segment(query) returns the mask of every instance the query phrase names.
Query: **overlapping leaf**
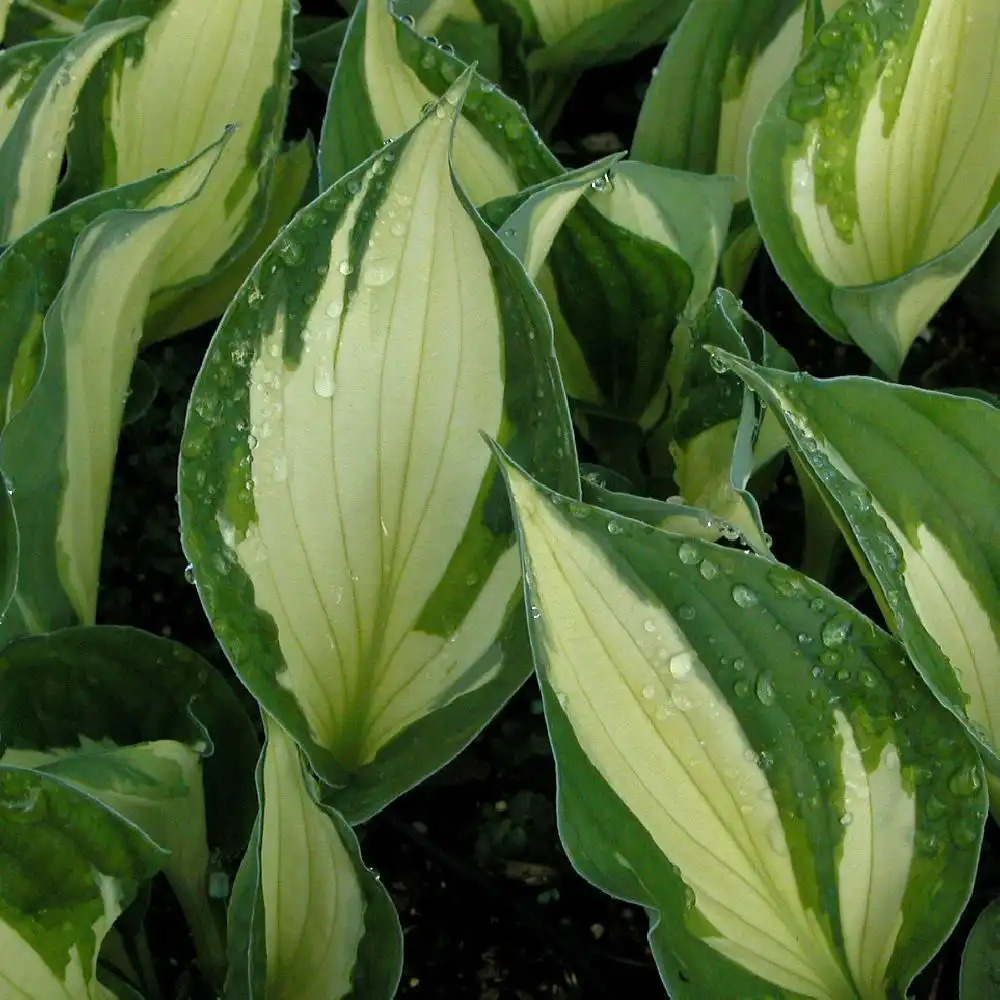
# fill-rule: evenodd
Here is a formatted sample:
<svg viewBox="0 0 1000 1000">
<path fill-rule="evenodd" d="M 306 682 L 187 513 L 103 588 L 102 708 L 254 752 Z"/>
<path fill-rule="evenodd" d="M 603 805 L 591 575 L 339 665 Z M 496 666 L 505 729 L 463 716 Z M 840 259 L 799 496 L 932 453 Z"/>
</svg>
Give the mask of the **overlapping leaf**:
<svg viewBox="0 0 1000 1000">
<path fill-rule="evenodd" d="M 234 693 L 209 664 L 179 644 L 131 628 L 79 627 L 17 641 L 6 646 L 0 680 L 1 762 L 33 768 L 87 792 L 140 829 L 169 854 L 162 865 L 191 928 L 204 973 L 221 983 L 225 960 L 220 917 L 209 898 L 210 874 L 217 868 L 225 881 L 225 869 L 214 856 L 231 864 L 242 852 L 253 824 L 254 796 L 252 775 L 258 749 L 254 732 Z M 161 692 L 151 700 L 150 690 Z"/>
<path fill-rule="evenodd" d="M 156 285 L 160 264 L 188 207 L 198 216 L 205 182 L 217 159 L 220 142 L 199 157 L 147 185 L 122 190 L 52 218 L 11 248 L 0 261 L 0 283 L 8 287 L 27 276 L 10 310 L 12 338 L 4 353 L 8 417 L 0 441 L 0 462 L 19 538 L 14 590 L 0 618 L 0 635 L 6 641 L 20 635 L 93 620 L 105 513 L 124 405 L 148 299 Z M 64 263 L 75 237 L 72 260 Z M 57 294 L 64 266 L 65 279 Z"/>
<path fill-rule="evenodd" d="M 81 95 L 75 126 L 70 138 L 70 168 L 62 194 L 63 202 L 145 177 L 161 169 L 176 167 L 202 150 L 231 125 L 238 126 L 209 182 L 203 210 L 188 219 L 162 263 L 146 339 L 160 337 L 186 287 L 204 281 L 246 249 L 263 222 L 288 99 L 292 36 L 290 0 L 102 0 L 86 19 L 88 30 L 130 13 L 150 19 L 144 30 L 104 61 Z"/>
<path fill-rule="evenodd" d="M 1000 773 L 1000 549 L 997 543 L 996 471 L 1000 466 L 1000 412 L 981 400 L 893 385 L 866 378 L 839 379 L 830 382 L 758 368 L 727 358 L 724 362 L 746 379 L 781 419 L 803 464 L 808 468 L 875 587 L 888 620 L 932 690 L 968 727 L 982 745 L 992 771 Z"/>
<path fill-rule="evenodd" d="M 743 553 L 695 542 L 553 495 L 507 462 L 506 469 L 522 547 L 534 654 L 559 772 L 560 835 L 579 870 L 598 885 L 652 911 L 651 945 L 670 995 L 679 999 L 713 997 L 878 1000 L 899 996 L 951 930 L 969 896 L 987 806 L 981 765 L 954 719 L 938 705 L 909 670 L 896 643 L 847 605 L 796 572 Z"/>
<path fill-rule="evenodd" d="M 52 776 L 22 768 L 0 765 L 0 869 L 5 875 L 0 881 L 0 983 L 6 995 L 23 1000 L 116 1000 L 113 993 L 97 981 L 97 958 L 104 936 L 142 882 L 156 874 L 165 854 L 136 827 L 77 788 Z"/>
</svg>

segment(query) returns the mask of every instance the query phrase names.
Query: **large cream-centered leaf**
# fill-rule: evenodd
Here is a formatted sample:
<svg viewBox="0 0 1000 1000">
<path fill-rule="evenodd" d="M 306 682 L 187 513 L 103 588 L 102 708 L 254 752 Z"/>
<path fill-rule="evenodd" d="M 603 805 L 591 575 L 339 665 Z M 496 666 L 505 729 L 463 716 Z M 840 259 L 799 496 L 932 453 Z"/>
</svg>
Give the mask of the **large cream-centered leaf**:
<svg viewBox="0 0 1000 1000">
<path fill-rule="evenodd" d="M 789 204 L 798 220 L 802 239 L 817 269 L 836 286 L 868 285 L 891 279 L 950 250 L 981 222 L 1000 170 L 1000 140 L 992 124 L 1000 114 L 1000 69 L 995 58 L 1000 40 L 1000 7 L 991 0 L 926 0 L 910 37 L 894 40 L 875 88 L 859 93 L 850 82 L 841 92 L 830 86 L 826 109 L 809 127 L 807 143 L 791 165 Z M 858 134 L 838 136 L 848 112 L 859 115 Z M 844 182 L 842 198 L 834 195 L 837 172 L 851 178 Z M 856 188 L 856 201 L 851 202 L 851 184 Z M 817 184 L 817 171 L 828 176 Z"/>
<path fill-rule="evenodd" d="M 366 86 L 373 113 L 380 129 L 386 138 L 393 138 L 409 129 L 427 104 L 438 98 L 419 79 L 416 73 L 405 64 L 399 54 L 396 38 L 397 24 L 388 7 L 387 0 L 368 0 L 365 14 L 364 69 Z M 471 200 L 478 205 L 516 192 L 519 186 L 513 173 L 504 160 L 466 119 L 460 117 L 456 129 L 453 156 L 456 171 Z"/>
<path fill-rule="evenodd" d="M 365 932 L 365 899 L 352 860 L 333 821 L 318 806 L 308 788 L 295 742 L 274 722 L 268 719 L 262 778 L 263 803 L 260 848 L 260 881 L 263 899 L 267 977 L 267 1000 L 337 1000 L 351 993 L 358 946 Z"/>
<path fill-rule="evenodd" d="M 865 767 L 851 723 L 838 708 L 832 712 L 841 747 L 844 831 L 838 878 L 847 967 L 816 914 L 802 899 L 783 821 L 762 762 L 733 711 L 678 621 L 661 605 L 630 586 L 586 532 L 569 527 L 566 516 L 513 469 L 508 472 L 522 530 L 533 615 L 539 621 L 546 676 L 582 750 L 694 892 L 694 905 L 717 932 L 704 937 L 713 948 L 762 978 L 803 996 L 833 1000 L 884 997 L 884 976 L 902 923 L 900 906 L 908 884 L 915 832 L 915 800 L 901 777 L 898 751 L 889 743 L 874 770 Z"/>
<path fill-rule="evenodd" d="M 238 560 L 253 582 L 255 602 L 274 619 L 286 669 L 276 678 L 296 698 L 314 739 L 348 765 L 362 765 L 407 724 L 493 676 L 501 664 L 470 673 L 496 639 L 519 582 L 516 548 L 476 522 L 478 498 L 491 461 L 478 432 L 498 433 L 503 419 L 503 332 L 489 262 L 475 224 L 454 189 L 448 161 L 452 119 L 439 107 L 404 145 L 360 259 L 352 257 L 351 233 L 362 212 L 371 213 L 369 173 L 336 228 L 329 251 L 327 276 L 305 323 L 301 364 L 291 367 L 284 362 L 285 318 L 281 309 L 250 370 L 251 468 L 256 519 L 235 542 Z M 441 585 L 477 593 L 461 626 L 437 634 L 420 623 L 422 615 Z M 475 571 L 450 568 L 452 557 L 470 531 L 482 555 Z"/>
</svg>

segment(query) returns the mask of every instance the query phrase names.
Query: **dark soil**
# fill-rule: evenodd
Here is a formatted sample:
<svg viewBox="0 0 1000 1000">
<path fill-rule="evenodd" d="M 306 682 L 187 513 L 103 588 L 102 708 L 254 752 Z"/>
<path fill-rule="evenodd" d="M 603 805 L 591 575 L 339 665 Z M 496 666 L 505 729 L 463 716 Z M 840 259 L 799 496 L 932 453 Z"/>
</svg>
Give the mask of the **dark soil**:
<svg viewBox="0 0 1000 1000">
<path fill-rule="evenodd" d="M 360 829 L 365 857 L 392 892 L 405 929 L 406 957 L 400 996 L 423 1000 L 544 1000 L 551 998 L 656 998 L 665 995 L 646 946 L 647 918 L 641 908 L 609 898 L 576 875 L 562 852 L 556 830 L 554 772 L 534 681 L 524 688 L 464 755 Z M 123 432 L 107 529 L 100 621 L 134 625 L 187 643 L 234 678 L 216 645 L 195 592 L 185 581 L 176 507 L 176 464 L 187 396 L 212 331 L 201 330 L 147 351 L 145 356 L 160 389 L 146 413 Z M 552 139 L 569 166 L 627 144 L 656 53 L 646 53 L 629 64 L 590 72 L 580 82 Z M 928 387 L 979 386 L 996 392 L 1000 386 L 1000 341 L 956 299 L 935 321 L 933 338 L 914 345 L 903 380 Z M 871 366 L 860 352 L 834 342 L 808 320 L 762 254 L 745 289 L 745 304 L 807 371 L 823 376 L 867 372 Z M 165 999 L 209 996 L 191 972 L 191 947 L 181 919 L 164 887 L 156 888 L 150 912 L 151 940 L 161 963 Z M 957 997 L 957 973 L 962 944 L 973 917 L 1000 889 L 996 832 L 991 822 L 975 899 L 955 936 L 917 984 L 917 999 Z M 785 470 L 774 493 L 763 501 L 764 519 L 782 559 L 797 563 L 802 535 L 801 501 L 793 477 Z M 325 96 L 306 80 L 294 90 L 289 135 L 319 134 Z M 839 565 L 834 587 L 847 597 L 863 595 L 861 578 L 848 558 Z M 328 13 L 329 4 L 304 4 L 305 13 Z M 864 610 L 877 614 L 872 603 L 861 597 Z M 252 712 L 254 703 L 232 679 Z"/>
</svg>

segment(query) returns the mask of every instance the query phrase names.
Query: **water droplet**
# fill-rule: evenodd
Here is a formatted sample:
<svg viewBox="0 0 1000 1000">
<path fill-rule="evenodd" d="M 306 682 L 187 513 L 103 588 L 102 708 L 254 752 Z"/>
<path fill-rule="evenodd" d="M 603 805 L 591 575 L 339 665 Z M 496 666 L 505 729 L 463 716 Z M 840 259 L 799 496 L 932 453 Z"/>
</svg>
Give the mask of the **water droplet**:
<svg viewBox="0 0 1000 1000">
<path fill-rule="evenodd" d="M 303 252 L 301 246 L 296 242 L 290 239 L 286 238 L 279 247 L 278 251 L 279 255 L 286 264 L 294 265 L 300 262 L 303 257 Z"/>
<path fill-rule="evenodd" d="M 568 698 L 565 692 L 558 691 L 555 692 L 557 701 L 560 706 L 565 709 L 568 702 Z"/>
<path fill-rule="evenodd" d="M 666 720 L 671 715 L 670 711 L 666 706 L 661 704 L 656 709 L 654 715 L 655 719 L 662 722 Z"/>
<path fill-rule="evenodd" d="M 353 273 L 354 268 L 349 260 L 345 259 L 339 263 L 338 270 L 342 276 L 347 276 Z"/>
<path fill-rule="evenodd" d="M 806 633 L 800 633 L 797 637 L 799 644 L 806 645 L 811 642 L 811 637 Z"/>
<path fill-rule="evenodd" d="M 325 310 L 326 316 L 331 319 L 336 319 L 340 317 L 343 312 L 343 297 L 336 297 L 329 302 Z"/>
<path fill-rule="evenodd" d="M 755 691 L 757 698 L 762 705 L 769 706 L 775 704 L 776 698 L 776 692 L 769 674 L 763 671 L 757 678 L 755 685 Z"/>
<path fill-rule="evenodd" d="M 737 658 L 733 660 L 732 666 L 734 670 L 738 672 L 743 670 L 745 666 L 744 660 L 740 658 Z"/>
<path fill-rule="evenodd" d="M 643 627 L 644 631 L 648 633 L 652 633 L 656 631 L 656 626 L 655 622 L 651 619 L 646 619 L 643 623 Z"/>
<path fill-rule="evenodd" d="M 189 564 L 185 567 L 184 574 L 184 578 L 188 584 L 195 584 L 195 572 L 193 564 Z"/>
<path fill-rule="evenodd" d="M 750 683 L 745 679 L 740 679 L 734 683 L 734 692 L 737 696 L 742 698 L 747 696 L 750 691 Z"/>
<path fill-rule="evenodd" d="M 706 559 L 701 562 L 699 569 L 701 576 L 707 580 L 713 580 L 718 574 L 719 570 L 716 564 L 710 560 Z"/>
<path fill-rule="evenodd" d="M 978 764 L 970 767 L 963 767 L 956 770 L 949 780 L 949 788 L 954 795 L 961 797 L 969 797 L 975 794 L 980 789 L 982 781 Z"/>
<path fill-rule="evenodd" d="M 681 619 L 689 621 L 695 618 L 696 612 L 692 606 L 688 605 L 681 605 L 678 610 L 678 615 Z"/>
<path fill-rule="evenodd" d="M 684 680 L 690 676 L 694 667 L 694 659 L 691 653 L 687 652 L 681 652 L 672 657 L 669 662 L 668 668 L 672 676 L 677 680 Z"/>
<path fill-rule="evenodd" d="M 825 602 L 819 598 L 815 598 L 810 601 L 810 608 L 817 613 L 821 613 L 825 608 Z"/>
<path fill-rule="evenodd" d="M 656 694 L 656 686 L 651 683 L 644 686 L 641 691 L 642 697 L 647 700 L 650 700 L 654 698 Z"/>
<path fill-rule="evenodd" d="M 609 520 L 607 526 L 607 530 L 609 534 L 618 535 L 622 534 L 624 530 L 623 526 L 617 520 Z"/>
<path fill-rule="evenodd" d="M 731 595 L 734 602 L 740 607 L 745 609 L 752 607 L 758 603 L 758 598 L 755 592 L 743 584 L 737 584 L 732 588 Z"/>
<path fill-rule="evenodd" d="M 699 560 L 699 551 L 697 547 L 689 542 L 683 542 L 678 549 L 678 557 L 682 563 L 689 565 L 693 564 Z"/>
<path fill-rule="evenodd" d="M 335 382 L 332 367 L 328 364 L 319 363 L 315 366 L 313 378 L 313 387 L 317 396 L 328 399 L 333 397 L 335 389 Z"/>
<path fill-rule="evenodd" d="M 395 260 L 385 258 L 366 261 L 363 274 L 365 283 L 372 288 L 382 286 L 390 282 L 396 274 L 397 264 Z"/>
<path fill-rule="evenodd" d="M 821 641 L 827 648 L 836 648 L 843 644 L 850 634 L 851 628 L 851 620 L 846 616 L 840 615 L 830 618 L 823 626 L 821 632 Z"/>
</svg>

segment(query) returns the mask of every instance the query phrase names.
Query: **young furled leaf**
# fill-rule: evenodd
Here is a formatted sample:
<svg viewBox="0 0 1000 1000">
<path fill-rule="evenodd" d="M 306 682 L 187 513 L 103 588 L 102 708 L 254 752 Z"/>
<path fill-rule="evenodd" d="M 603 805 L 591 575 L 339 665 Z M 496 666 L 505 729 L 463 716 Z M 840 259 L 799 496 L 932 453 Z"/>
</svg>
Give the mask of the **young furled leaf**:
<svg viewBox="0 0 1000 1000">
<path fill-rule="evenodd" d="M 317 802 L 315 782 L 307 776 L 296 744 L 274 720 L 265 716 L 266 743 L 258 772 L 259 818 L 234 888 L 229 917 L 230 972 L 225 993 L 226 1000 L 340 1000 L 347 997 L 388 1000 L 395 994 L 402 968 L 402 930 L 388 891 L 364 864 L 354 832 L 336 811 Z"/>
<path fill-rule="evenodd" d="M 896 375 L 914 339 L 976 261 L 1000 225 L 1000 137 L 992 124 L 1000 111 L 1000 79 L 995 58 L 1000 35 L 1000 6 L 992 0 L 887 0 L 878 4 L 849 0 L 818 31 L 812 46 L 767 109 L 751 143 L 749 187 L 756 220 L 779 274 L 816 321 L 832 336 L 857 343 L 885 373 Z"/>
<path fill-rule="evenodd" d="M 886 1000 L 899 997 L 951 930 L 970 894 L 986 812 L 982 767 L 961 729 L 909 671 L 896 642 L 835 596 L 798 573 L 748 554 L 693 541 L 554 495 L 504 459 L 521 544 L 533 651 L 558 769 L 560 835 L 578 870 L 606 891 L 645 906 L 651 914 L 650 942 L 663 979 L 675 999 Z"/>
<path fill-rule="evenodd" d="M 481 429 L 500 436 L 547 480 L 578 490 L 573 443 L 545 310 L 521 268 L 469 206 L 452 173 L 448 155 L 467 76 L 410 131 L 353 171 L 301 212 L 262 259 L 219 327 L 192 395 L 182 449 L 180 488 L 183 542 L 216 634 L 249 689 L 303 748 L 319 776 L 332 787 L 330 802 L 352 822 L 369 815 L 450 759 L 472 738 L 524 679 L 529 666 L 520 604 L 516 549 L 497 471 L 479 436 Z"/>
</svg>

